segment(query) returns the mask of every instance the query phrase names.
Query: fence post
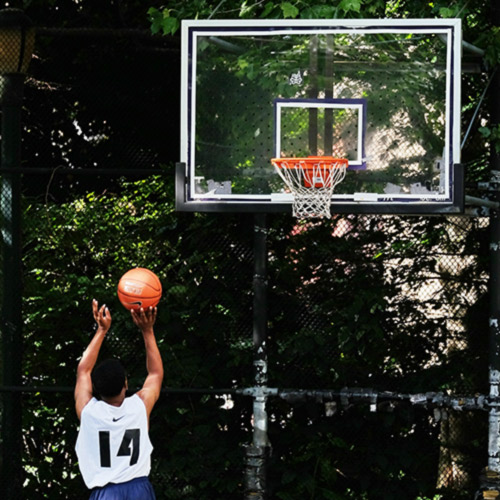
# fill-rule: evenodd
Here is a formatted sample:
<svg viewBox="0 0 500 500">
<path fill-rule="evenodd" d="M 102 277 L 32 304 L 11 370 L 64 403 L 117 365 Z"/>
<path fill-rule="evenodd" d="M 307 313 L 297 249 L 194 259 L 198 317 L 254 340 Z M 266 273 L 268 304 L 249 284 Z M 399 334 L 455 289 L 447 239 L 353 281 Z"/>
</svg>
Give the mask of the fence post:
<svg viewBox="0 0 500 500">
<path fill-rule="evenodd" d="M 252 444 L 246 447 L 245 490 L 245 498 L 249 500 L 263 500 L 266 496 L 267 451 L 269 445 L 267 431 L 267 415 L 266 406 L 267 398 L 266 391 L 268 378 L 267 373 L 267 242 L 266 214 L 256 214 L 254 221 L 254 270 L 253 287 L 254 291 L 253 310 L 253 339 L 255 388 L 253 398 L 253 439 Z"/>
<path fill-rule="evenodd" d="M 490 278 L 489 282 L 490 304 L 489 331 L 489 381 L 491 398 L 498 398 L 500 381 L 500 212 L 497 208 L 490 211 Z M 484 490 L 500 490 L 500 407 L 493 406 L 489 411 L 488 464 L 482 486 Z M 490 125 L 492 129 L 500 125 L 500 102 L 498 98 L 498 90 L 500 90 L 500 72 L 496 70 L 491 82 L 489 106 L 491 121 Z M 491 172 L 500 170 L 500 155 L 496 152 L 495 144 L 491 144 Z M 495 0 L 491 0 L 493 26 L 500 26 L 500 8 Z M 500 195 L 497 189 L 494 195 L 494 201 L 500 201 Z"/>
<path fill-rule="evenodd" d="M 2 340 L 3 384 L 9 386 L 20 386 L 22 382 L 22 306 L 21 231 L 21 182 L 20 173 L 12 171 L 2 175 L 0 205 L 2 240 L 2 293 L 1 320 Z M 22 488 L 22 425 L 21 392 L 6 392 L 3 397 L 2 432 L 2 468 L 0 477 L 3 491 L 2 497 L 8 500 L 21 498 Z M 2 99 L 2 120 L 1 165 L 3 169 L 15 169 L 20 167 L 21 136 L 21 107 L 23 94 L 24 74 L 9 74 L 2 77 L 1 95 Z"/>
<path fill-rule="evenodd" d="M 22 303 L 21 190 L 21 114 L 25 75 L 32 57 L 35 40 L 35 30 L 32 22 L 20 9 L 6 8 L 0 10 L 0 44 L 2 48 L 2 56 L 0 60 L 0 91 L 2 111 L 0 159 L 2 168 L 0 206 L 2 241 L 2 265 L 0 325 L 2 337 L 3 384 L 7 386 L 22 386 Z M 2 421 L 2 446 L 0 470 L 0 484 L 2 488 L 2 499 L 14 500 L 22 497 L 23 476 L 22 459 L 22 400 L 20 392 L 10 391 L 3 396 Z"/>
</svg>

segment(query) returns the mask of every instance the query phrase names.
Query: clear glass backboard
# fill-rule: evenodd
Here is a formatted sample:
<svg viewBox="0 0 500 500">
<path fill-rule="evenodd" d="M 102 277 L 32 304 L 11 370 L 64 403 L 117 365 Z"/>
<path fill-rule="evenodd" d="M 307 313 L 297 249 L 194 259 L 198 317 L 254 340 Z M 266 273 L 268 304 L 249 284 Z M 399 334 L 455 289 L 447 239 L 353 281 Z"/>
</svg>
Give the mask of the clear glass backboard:
<svg viewBox="0 0 500 500">
<path fill-rule="evenodd" d="M 463 176 L 460 164 L 460 118 L 461 24 L 459 19 L 414 19 L 366 20 L 251 20 L 184 21 L 182 28 L 181 156 L 177 171 L 177 209 L 192 211 L 289 211 L 293 199 L 271 162 L 271 158 L 315 156 L 331 156 L 348 159 L 347 173 L 332 195 L 332 213 L 457 213 L 463 210 Z"/>
</svg>

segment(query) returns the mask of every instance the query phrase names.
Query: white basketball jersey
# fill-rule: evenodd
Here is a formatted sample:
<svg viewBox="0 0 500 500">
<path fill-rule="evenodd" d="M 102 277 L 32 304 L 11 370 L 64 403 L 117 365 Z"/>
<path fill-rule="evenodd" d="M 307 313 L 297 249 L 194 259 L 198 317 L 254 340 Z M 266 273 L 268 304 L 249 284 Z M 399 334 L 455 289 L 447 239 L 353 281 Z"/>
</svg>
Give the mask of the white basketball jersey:
<svg viewBox="0 0 500 500">
<path fill-rule="evenodd" d="M 125 399 L 120 408 L 92 398 L 84 408 L 81 414 L 81 423 L 75 449 L 78 457 L 80 470 L 86 485 L 90 489 L 103 486 L 109 483 L 121 483 L 140 477 L 149 475 L 151 463 L 150 457 L 153 448 L 149 438 L 146 408 L 139 396 L 135 395 Z"/>
</svg>

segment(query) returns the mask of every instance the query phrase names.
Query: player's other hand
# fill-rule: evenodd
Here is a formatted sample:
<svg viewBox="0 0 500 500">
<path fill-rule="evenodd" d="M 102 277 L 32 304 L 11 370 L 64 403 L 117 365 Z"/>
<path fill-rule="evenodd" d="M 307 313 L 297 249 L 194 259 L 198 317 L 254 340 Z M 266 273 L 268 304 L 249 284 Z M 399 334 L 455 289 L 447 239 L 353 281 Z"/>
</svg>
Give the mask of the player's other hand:
<svg viewBox="0 0 500 500">
<path fill-rule="evenodd" d="M 108 331 L 111 325 L 112 320 L 110 312 L 108 308 L 104 305 L 99 308 L 98 300 L 94 299 L 92 305 L 93 315 L 98 327 L 106 332 Z"/>
</svg>

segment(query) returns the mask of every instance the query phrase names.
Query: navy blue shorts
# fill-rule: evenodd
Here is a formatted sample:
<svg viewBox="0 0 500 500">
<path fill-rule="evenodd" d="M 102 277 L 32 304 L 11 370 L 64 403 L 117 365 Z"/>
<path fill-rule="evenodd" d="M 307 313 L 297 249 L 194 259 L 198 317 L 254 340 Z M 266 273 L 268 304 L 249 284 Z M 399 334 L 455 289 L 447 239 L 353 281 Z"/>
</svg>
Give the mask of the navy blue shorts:
<svg viewBox="0 0 500 500">
<path fill-rule="evenodd" d="M 106 486 L 92 489 L 91 495 L 89 500 L 156 500 L 155 494 L 152 485 L 147 477 L 140 477 L 127 482 L 117 484 L 111 483 Z"/>
</svg>

